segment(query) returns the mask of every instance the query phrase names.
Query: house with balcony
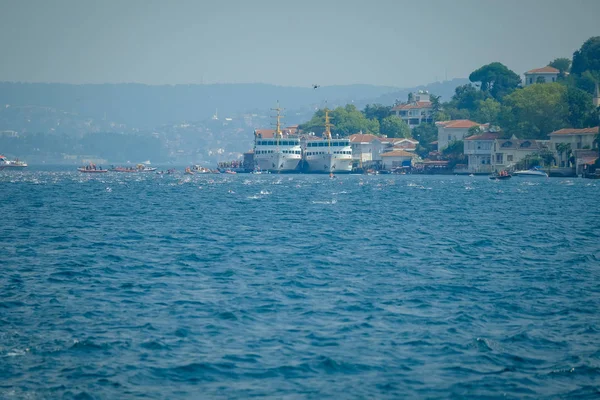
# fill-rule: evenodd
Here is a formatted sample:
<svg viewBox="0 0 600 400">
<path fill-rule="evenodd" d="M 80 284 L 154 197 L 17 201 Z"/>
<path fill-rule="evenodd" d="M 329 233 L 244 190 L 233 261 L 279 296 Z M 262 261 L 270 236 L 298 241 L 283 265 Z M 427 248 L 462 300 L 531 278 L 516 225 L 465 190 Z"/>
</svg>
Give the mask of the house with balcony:
<svg viewBox="0 0 600 400">
<path fill-rule="evenodd" d="M 559 167 L 569 167 L 569 159 L 572 155 L 575 159 L 575 174 L 581 175 L 584 162 L 581 160 L 587 160 L 589 151 L 597 146 L 595 139 L 599 132 L 599 127 L 576 129 L 569 128 L 561 129 L 550 133 L 550 148 L 556 155 L 558 161 Z"/>
<path fill-rule="evenodd" d="M 545 140 L 519 139 L 514 135 L 509 139 L 496 139 L 493 141 L 490 155 L 491 169 L 494 172 L 505 170 L 513 169 L 517 164 L 528 156 L 548 149 L 549 141 Z"/>
<path fill-rule="evenodd" d="M 404 121 L 412 129 L 422 123 L 433 123 L 433 111 L 429 93 L 425 91 L 420 91 L 411 97 L 414 99 L 404 104 L 399 104 L 393 107 L 391 111 L 393 113 Z"/>
<path fill-rule="evenodd" d="M 537 83 L 545 83 L 556 82 L 560 73 L 559 69 L 549 66 L 541 68 L 533 69 L 524 73 L 525 77 L 525 86 Z"/>
<path fill-rule="evenodd" d="M 471 136 L 464 139 L 464 153 L 468 158 L 468 163 L 467 172 L 474 174 L 488 174 L 492 172 L 491 156 L 494 141 L 498 139 L 500 135 L 499 133 L 487 132 Z"/>
<path fill-rule="evenodd" d="M 451 142 L 462 140 L 469 135 L 469 130 L 473 127 L 478 127 L 482 130 L 486 130 L 488 126 L 487 124 L 481 124 L 468 120 L 452 120 L 448 121 L 435 122 L 438 129 L 438 135 L 437 146 L 438 152 L 440 152 L 447 147 Z"/>
</svg>

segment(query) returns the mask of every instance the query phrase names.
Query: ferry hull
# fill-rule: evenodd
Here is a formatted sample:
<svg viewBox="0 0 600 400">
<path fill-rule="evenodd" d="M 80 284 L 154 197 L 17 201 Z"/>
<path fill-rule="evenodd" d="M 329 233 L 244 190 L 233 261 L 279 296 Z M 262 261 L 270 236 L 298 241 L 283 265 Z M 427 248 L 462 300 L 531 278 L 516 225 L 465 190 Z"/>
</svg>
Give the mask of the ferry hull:
<svg viewBox="0 0 600 400">
<path fill-rule="evenodd" d="M 343 173 L 350 173 L 352 169 L 352 161 L 351 157 L 346 158 L 336 157 L 336 155 L 327 155 L 312 156 L 308 158 L 308 172 L 313 173 L 324 173 L 328 174 L 332 173 L 336 174 Z"/>
<path fill-rule="evenodd" d="M 274 173 L 297 172 L 300 161 L 300 155 L 291 155 L 280 153 L 271 153 L 256 158 L 256 164 L 257 168 L 263 171 L 268 171 Z M 289 157 L 294 156 L 296 157 Z"/>
</svg>

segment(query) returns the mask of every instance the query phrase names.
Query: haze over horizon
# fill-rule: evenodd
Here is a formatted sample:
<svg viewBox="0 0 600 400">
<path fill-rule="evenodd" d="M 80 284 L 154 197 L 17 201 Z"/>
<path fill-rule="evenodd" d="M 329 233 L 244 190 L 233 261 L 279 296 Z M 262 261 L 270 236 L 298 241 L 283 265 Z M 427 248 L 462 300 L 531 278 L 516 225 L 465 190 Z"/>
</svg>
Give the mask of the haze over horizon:
<svg viewBox="0 0 600 400">
<path fill-rule="evenodd" d="M 49 2 L 38 0 L 12 1 L 0 0 L 0 45 L 3 55 L 0 65 L 0 81 L 84 83 L 198 84 L 203 83 L 263 83 L 285 86 L 364 84 L 401 87 L 411 87 L 437 81 L 466 77 L 476 68 L 494 61 L 502 62 L 519 74 L 531 69 L 544 66 L 556 57 L 570 57 L 588 37 L 600 35 L 597 17 L 600 13 L 600 1 L 578 0 L 567 5 L 554 1 L 528 1 L 480 2 L 473 0 L 459 0 L 453 3 L 437 0 L 422 1 L 418 3 L 388 0 L 366 2 L 347 0 L 342 6 L 330 0 L 296 2 L 267 0 L 254 1 L 228 0 L 212 3 L 181 0 L 175 2 L 132 0 L 123 3 L 112 0 L 100 2 L 65 0 Z"/>
</svg>

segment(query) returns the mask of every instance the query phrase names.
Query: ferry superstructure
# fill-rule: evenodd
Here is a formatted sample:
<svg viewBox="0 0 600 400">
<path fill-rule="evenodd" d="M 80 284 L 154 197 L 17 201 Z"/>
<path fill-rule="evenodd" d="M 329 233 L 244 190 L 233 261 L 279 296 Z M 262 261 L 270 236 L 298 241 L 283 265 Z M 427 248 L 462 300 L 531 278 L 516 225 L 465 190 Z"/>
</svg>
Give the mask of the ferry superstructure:
<svg viewBox="0 0 600 400">
<path fill-rule="evenodd" d="M 276 128 L 273 133 L 273 137 L 265 137 L 256 130 L 255 131 L 254 160 L 256 169 L 262 171 L 267 171 L 273 173 L 277 173 L 294 172 L 298 171 L 299 165 L 302 157 L 302 153 L 300 139 L 294 136 L 288 136 L 284 137 L 281 128 L 280 120 L 281 118 L 279 103 L 276 109 L 271 109 L 277 112 L 276 119 Z"/>
<path fill-rule="evenodd" d="M 352 150 L 349 138 L 341 139 L 332 139 L 331 130 L 331 126 L 329 119 L 328 111 L 326 108 L 325 113 L 325 130 L 323 140 L 307 140 L 305 145 L 304 154 L 304 158 L 308 166 L 308 172 L 317 173 L 326 173 L 330 174 L 339 173 L 350 173 L 352 169 Z"/>
</svg>

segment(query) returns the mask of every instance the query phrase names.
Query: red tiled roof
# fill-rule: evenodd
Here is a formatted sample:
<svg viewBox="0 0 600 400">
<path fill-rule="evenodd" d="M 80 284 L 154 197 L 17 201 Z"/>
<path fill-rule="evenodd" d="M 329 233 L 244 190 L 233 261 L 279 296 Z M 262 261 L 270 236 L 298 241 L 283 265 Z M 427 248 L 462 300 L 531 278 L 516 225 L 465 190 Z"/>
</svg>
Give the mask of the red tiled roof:
<svg viewBox="0 0 600 400">
<path fill-rule="evenodd" d="M 396 106 L 392 108 L 392 111 L 401 110 L 416 109 L 427 108 L 431 108 L 432 106 L 431 102 L 414 102 L 416 103 L 405 104 L 401 104 Z"/>
<path fill-rule="evenodd" d="M 574 129 L 570 128 L 560 129 L 549 134 L 552 135 L 567 135 L 571 134 L 575 135 L 586 134 L 597 134 L 599 131 L 599 127 L 594 127 L 592 128 Z"/>
<path fill-rule="evenodd" d="M 381 157 L 414 157 L 414 154 L 403 150 L 394 150 L 396 151 L 386 152 L 381 154 Z"/>
<path fill-rule="evenodd" d="M 525 72 L 525 74 L 557 74 L 561 71 L 555 68 L 550 66 L 547 66 L 542 68 L 533 69 L 529 71 Z"/>
<path fill-rule="evenodd" d="M 391 143 L 395 145 L 403 143 L 414 143 L 412 144 L 420 143 L 416 140 L 411 138 L 384 138 L 380 139 L 382 143 Z"/>
<path fill-rule="evenodd" d="M 495 133 L 487 132 L 480 134 L 471 136 L 464 139 L 465 140 L 493 140 L 497 139 L 500 135 L 501 134 Z"/>
<path fill-rule="evenodd" d="M 439 122 L 435 124 L 440 125 L 445 128 L 460 129 L 470 128 L 474 126 L 482 126 L 482 124 L 469 120 L 464 119 L 462 120 L 454 120 Z"/>
<path fill-rule="evenodd" d="M 499 149 L 513 149 L 530 151 L 535 149 L 540 150 L 546 147 L 543 141 L 536 140 L 530 139 L 506 139 L 500 140 L 499 138 L 498 143 Z"/>
<path fill-rule="evenodd" d="M 380 140 L 380 138 L 374 135 L 370 134 L 365 134 L 357 133 L 359 134 L 354 134 L 349 137 L 351 143 L 370 143 L 376 140 Z"/>
</svg>

